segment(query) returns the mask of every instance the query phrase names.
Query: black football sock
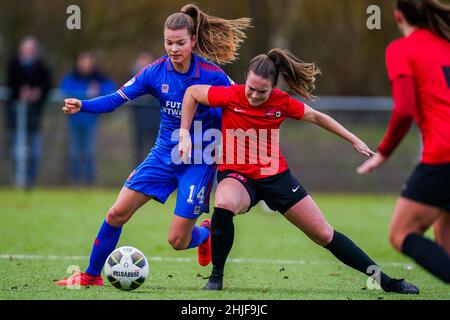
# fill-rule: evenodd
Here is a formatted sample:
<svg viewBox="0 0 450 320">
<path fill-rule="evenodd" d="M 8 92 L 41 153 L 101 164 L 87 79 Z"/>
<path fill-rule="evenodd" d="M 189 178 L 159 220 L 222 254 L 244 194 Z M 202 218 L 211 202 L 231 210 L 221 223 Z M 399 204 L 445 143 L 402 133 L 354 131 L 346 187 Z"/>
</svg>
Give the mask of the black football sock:
<svg viewBox="0 0 450 320">
<path fill-rule="evenodd" d="M 431 273 L 445 282 L 450 284 L 450 257 L 444 249 L 436 243 L 418 234 L 409 234 L 405 239 L 402 246 L 402 252 L 412 258 L 420 265 Z"/>
<path fill-rule="evenodd" d="M 223 276 L 224 268 L 227 257 L 232 247 L 234 239 L 234 228 L 233 219 L 234 215 L 231 211 L 224 209 L 215 207 L 212 217 L 211 224 L 211 229 L 212 263 L 213 267 L 212 274 L 221 277 Z"/>
<path fill-rule="evenodd" d="M 379 269 L 374 261 L 361 249 L 350 239 L 344 235 L 335 230 L 332 241 L 328 245 L 324 246 L 327 249 L 338 259 L 345 264 L 369 276 L 373 276 Z M 380 270 L 380 284 L 382 287 L 387 285 L 391 279 L 391 278 Z"/>
</svg>

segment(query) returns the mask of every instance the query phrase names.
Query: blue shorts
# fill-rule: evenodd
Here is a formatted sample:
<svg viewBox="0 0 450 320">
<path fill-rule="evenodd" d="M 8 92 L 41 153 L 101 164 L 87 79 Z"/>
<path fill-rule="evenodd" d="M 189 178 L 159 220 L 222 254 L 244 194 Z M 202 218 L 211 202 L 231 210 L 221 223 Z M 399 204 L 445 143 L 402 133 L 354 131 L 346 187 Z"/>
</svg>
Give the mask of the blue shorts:
<svg viewBox="0 0 450 320">
<path fill-rule="evenodd" d="M 168 165 L 164 163 L 155 155 L 151 152 L 148 156 L 130 175 L 124 185 L 128 188 L 152 197 L 159 202 L 164 204 L 171 193 L 178 188 L 176 204 L 174 214 L 178 216 L 190 219 L 196 219 L 203 213 L 209 213 L 209 208 L 210 194 L 214 179 L 216 169 L 216 165 L 198 164 L 187 165 L 183 164 L 177 165 L 172 163 Z"/>
</svg>

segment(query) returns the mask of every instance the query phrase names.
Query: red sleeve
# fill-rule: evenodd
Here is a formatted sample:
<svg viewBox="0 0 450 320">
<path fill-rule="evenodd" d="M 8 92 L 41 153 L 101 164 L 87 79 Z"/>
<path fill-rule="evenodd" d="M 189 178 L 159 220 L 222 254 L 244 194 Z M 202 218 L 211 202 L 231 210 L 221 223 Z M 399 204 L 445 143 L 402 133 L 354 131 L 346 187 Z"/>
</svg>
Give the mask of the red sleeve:
<svg viewBox="0 0 450 320">
<path fill-rule="evenodd" d="M 305 110 L 304 104 L 302 102 L 290 97 L 289 98 L 289 105 L 287 109 L 287 116 L 295 119 L 300 120 L 303 118 Z"/>
<path fill-rule="evenodd" d="M 394 151 L 406 134 L 411 126 L 416 109 L 417 100 L 416 95 L 416 91 L 414 79 L 411 77 L 400 77 L 392 82 L 392 92 L 394 103 L 394 107 L 386 134 L 378 148 L 378 150 L 383 156 L 388 157 Z"/>
<path fill-rule="evenodd" d="M 232 91 L 231 87 L 219 86 L 211 86 L 208 90 L 208 101 L 210 106 L 213 107 L 222 107 L 228 104 L 232 95 Z"/>
<path fill-rule="evenodd" d="M 393 42 L 387 47 L 386 52 L 386 64 L 388 76 L 391 82 L 401 76 L 408 76 L 413 77 L 414 73 L 410 61 L 409 57 L 406 50 L 403 38 L 397 40 Z"/>
</svg>

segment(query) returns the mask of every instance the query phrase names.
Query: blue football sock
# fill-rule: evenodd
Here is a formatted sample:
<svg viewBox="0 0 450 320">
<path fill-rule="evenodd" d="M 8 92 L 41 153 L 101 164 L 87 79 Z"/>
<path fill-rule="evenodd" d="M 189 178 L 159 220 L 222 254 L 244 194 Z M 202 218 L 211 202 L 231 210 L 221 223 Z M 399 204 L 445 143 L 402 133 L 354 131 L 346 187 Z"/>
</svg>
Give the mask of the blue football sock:
<svg viewBox="0 0 450 320">
<path fill-rule="evenodd" d="M 201 244 L 209 237 L 210 232 L 208 228 L 204 226 L 203 227 L 195 226 L 194 227 L 191 234 L 191 241 L 186 249 L 198 247 Z"/>
<path fill-rule="evenodd" d="M 115 248 L 119 240 L 122 229 L 122 227 L 115 227 L 108 224 L 105 219 L 102 225 L 93 246 L 90 257 L 89 265 L 86 271 L 88 274 L 96 276 L 101 274 L 102 269 L 106 260 L 109 255 Z"/>
</svg>

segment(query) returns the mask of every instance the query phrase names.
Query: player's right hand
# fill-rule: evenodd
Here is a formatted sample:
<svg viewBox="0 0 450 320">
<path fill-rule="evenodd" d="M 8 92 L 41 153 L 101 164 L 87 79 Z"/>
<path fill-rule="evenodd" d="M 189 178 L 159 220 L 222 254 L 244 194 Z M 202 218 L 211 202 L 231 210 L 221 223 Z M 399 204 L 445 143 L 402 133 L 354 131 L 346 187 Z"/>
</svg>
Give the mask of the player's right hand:
<svg viewBox="0 0 450 320">
<path fill-rule="evenodd" d="M 357 173 L 364 175 L 371 173 L 373 170 L 379 167 L 385 162 L 386 162 L 387 158 L 382 155 L 381 153 L 377 152 L 374 156 L 364 162 L 362 165 L 357 168 Z"/>
<path fill-rule="evenodd" d="M 73 98 L 69 98 L 64 100 L 65 105 L 64 106 L 62 109 L 62 111 L 66 114 L 74 114 L 80 111 L 82 104 L 80 100 Z"/>
<path fill-rule="evenodd" d="M 189 164 L 189 159 L 191 155 L 192 147 L 191 137 L 189 131 L 184 129 L 180 129 L 179 142 L 178 148 L 180 157 L 185 164 Z"/>
</svg>

